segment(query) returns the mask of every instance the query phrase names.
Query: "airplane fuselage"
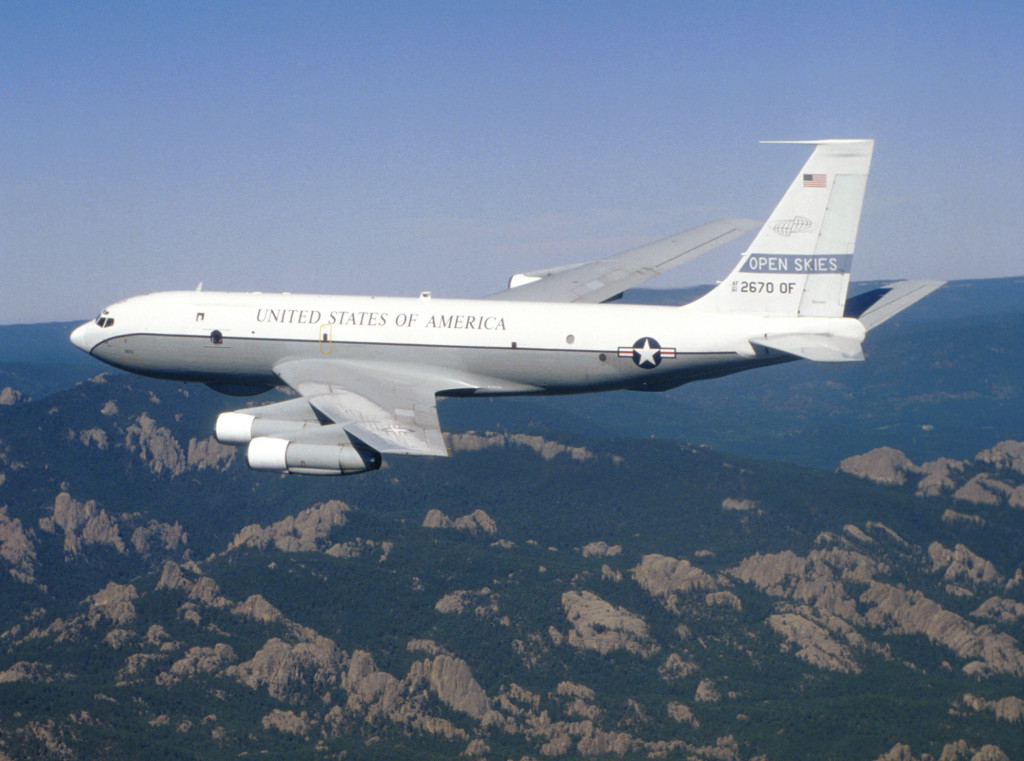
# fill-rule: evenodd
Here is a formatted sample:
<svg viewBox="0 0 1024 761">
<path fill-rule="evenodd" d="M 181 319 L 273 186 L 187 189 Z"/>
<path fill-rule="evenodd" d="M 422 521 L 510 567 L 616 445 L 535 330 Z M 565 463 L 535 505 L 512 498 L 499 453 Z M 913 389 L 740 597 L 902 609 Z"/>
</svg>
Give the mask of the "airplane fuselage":
<svg viewBox="0 0 1024 761">
<path fill-rule="evenodd" d="M 224 393 L 251 394 L 279 385 L 292 389 L 295 397 L 218 414 L 213 433 L 222 444 L 245 445 L 247 464 L 256 471 L 344 476 L 379 469 L 384 455 L 449 456 L 437 411 L 438 396 L 565 394 L 622 389 L 661 391 L 692 381 L 798 359 L 827 363 L 861 361 L 865 333 L 942 285 L 925 280 L 889 285 L 847 300 L 853 252 L 873 146 L 870 140 L 821 140 L 731 273 L 704 297 L 682 307 L 611 304 L 615 296 L 760 225 L 752 220 L 725 218 L 604 259 L 513 275 L 506 290 L 475 300 L 318 295 L 184 291 L 151 294 L 118 302 L 72 333 L 75 345 L 109 364 L 144 375 L 205 383 Z"/>
<path fill-rule="evenodd" d="M 298 359 L 341 359 L 377 365 L 386 373 L 387 365 L 429 367 L 452 382 L 444 393 L 482 395 L 573 393 L 625 388 L 658 389 L 792 359 L 790 355 L 753 346 L 749 339 L 796 331 L 846 336 L 860 343 L 865 328 L 855 319 L 757 316 L 699 311 L 690 307 L 607 304 L 564 304 L 453 299 L 181 291 L 138 296 L 112 305 L 98 321 L 81 326 L 72 338 L 77 345 L 109 364 L 149 376 L 216 384 L 260 387 L 279 384 L 274 366 Z"/>
</svg>

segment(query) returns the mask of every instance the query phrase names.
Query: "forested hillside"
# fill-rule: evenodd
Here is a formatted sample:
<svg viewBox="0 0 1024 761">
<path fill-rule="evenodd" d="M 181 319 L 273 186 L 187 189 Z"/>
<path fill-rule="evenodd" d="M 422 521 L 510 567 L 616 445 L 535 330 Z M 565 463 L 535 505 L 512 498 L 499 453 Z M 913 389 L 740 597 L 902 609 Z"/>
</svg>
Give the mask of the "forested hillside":
<svg viewBox="0 0 1024 761">
<path fill-rule="evenodd" d="M 204 388 L 111 373 L 64 348 L 61 326 L 7 326 L 0 334 L 0 579 L 0 759 L 235 758 L 262 754 L 293 758 L 687 758 L 705 760 L 995 761 L 1024 757 L 1024 435 L 1019 420 L 1021 349 L 1013 331 L 1020 313 L 1002 310 L 992 288 L 1018 288 L 1002 281 L 976 286 L 990 299 L 987 313 L 971 300 L 960 320 L 922 315 L 872 339 L 876 347 L 853 380 L 832 367 L 802 363 L 761 371 L 745 390 L 728 379 L 671 392 L 559 400 L 448 400 L 441 405 L 453 458 L 389 458 L 381 471 L 342 479 L 251 473 L 240 450 L 220 445 L 210 436 L 216 414 L 241 403 Z M 978 446 L 933 451 L 957 431 Z M 673 411 L 670 432 L 649 411 Z M 676 413 L 702 399 L 690 419 Z M 972 360 L 979 373 L 954 372 Z"/>
</svg>

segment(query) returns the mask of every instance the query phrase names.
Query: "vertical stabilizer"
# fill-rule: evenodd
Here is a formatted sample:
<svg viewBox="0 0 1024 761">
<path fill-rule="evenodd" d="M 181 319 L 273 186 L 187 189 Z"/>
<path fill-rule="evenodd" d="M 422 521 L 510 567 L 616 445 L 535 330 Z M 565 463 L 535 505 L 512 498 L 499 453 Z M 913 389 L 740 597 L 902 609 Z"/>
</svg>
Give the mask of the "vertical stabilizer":
<svg viewBox="0 0 1024 761">
<path fill-rule="evenodd" d="M 842 317 L 850 275 L 853 253 L 873 147 L 873 140 L 826 140 L 822 141 L 779 141 L 814 145 L 815 149 L 733 272 L 710 293 L 692 306 L 703 310 L 788 316 Z"/>
</svg>

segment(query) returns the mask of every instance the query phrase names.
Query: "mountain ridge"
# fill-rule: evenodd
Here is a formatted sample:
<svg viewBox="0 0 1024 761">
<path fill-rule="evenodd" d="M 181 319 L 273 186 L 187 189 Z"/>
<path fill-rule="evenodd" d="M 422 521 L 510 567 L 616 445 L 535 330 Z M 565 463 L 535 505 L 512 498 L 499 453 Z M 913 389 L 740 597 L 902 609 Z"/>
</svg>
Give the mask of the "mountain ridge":
<svg viewBox="0 0 1024 761">
<path fill-rule="evenodd" d="M 215 415 L 238 402 L 201 387 L 93 371 L 92 379 L 0 407 L 0 707 L 0 758 L 220 758 L 259 753 L 298 758 L 690 758 L 708 761 L 807 759 L 988 761 L 1024 757 L 1024 585 L 1023 436 L 992 436 L 973 451 L 927 456 L 895 446 L 857 448 L 872 437 L 851 437 L 825 468 L 719 450 L 704 443 L 621 433 L 621 423 L 593 425 L 589 408 L 518 400 L 449 400 L 440 406 L 455 454 L 449 459 L 393 458 L 377 473 L 328 480 L 256 473 L 210 436 Z M 955 404 L 929 402 L 935 425 L 963 431 L 968 412 L 978 425 L 1016 402 L 1013 330 L 998 330 L 965 348 L 986 360 L 980 382 L 940 367 L 914 379 L 913 351 L 955 364 L 963 354 L 939 333 L 910 336 L 862 405 L 898 430 L 920 409 L 907 396 L 969 394 Z M 807 401 L 836 381 L 828 368 L 809 368 L 815 375 L 774 398 L 766 381 L 759 398 L 783 410 L 797 441 L 814 448 L 833 417 Z M 675 405 L 670 395 L 633 395 L 644 404 Z M 1015 427 L 1009 415 L 973 440 Z M 737 391 L 727 387 L 717 404 L 735 409 Z M 734 420 L 714 434 L 730 441 L 742 421 Z M 894 402 L 891 389 L 915 386 Z M 703 422 L 719 420 L 711 404 Z M 848 398 L 852 384 L 831 391 Z"/>
</svg>

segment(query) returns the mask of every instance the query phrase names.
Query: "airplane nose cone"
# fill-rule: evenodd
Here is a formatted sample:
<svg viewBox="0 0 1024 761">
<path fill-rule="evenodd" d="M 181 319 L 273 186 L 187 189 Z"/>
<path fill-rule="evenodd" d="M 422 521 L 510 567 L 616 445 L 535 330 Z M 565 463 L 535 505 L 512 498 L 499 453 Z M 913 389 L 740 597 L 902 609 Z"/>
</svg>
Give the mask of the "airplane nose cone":
<svg viewBox="0 0 1024 761">
<path fill-rule="evenodd" d="M 87 322 L 76 328 L 70 335 L 70 340 L 78 349 L 90 353 L 93 343 L 90 337 L 91 329 L 93 323 Z"/>
</svg>

